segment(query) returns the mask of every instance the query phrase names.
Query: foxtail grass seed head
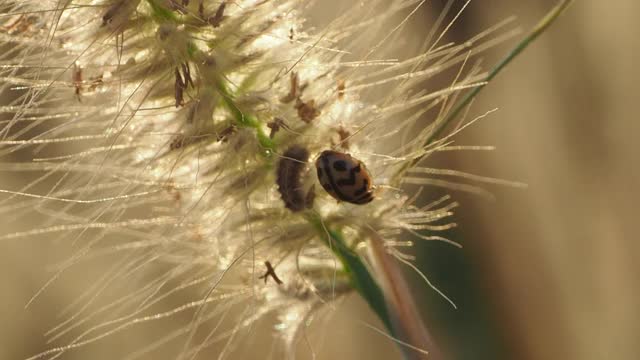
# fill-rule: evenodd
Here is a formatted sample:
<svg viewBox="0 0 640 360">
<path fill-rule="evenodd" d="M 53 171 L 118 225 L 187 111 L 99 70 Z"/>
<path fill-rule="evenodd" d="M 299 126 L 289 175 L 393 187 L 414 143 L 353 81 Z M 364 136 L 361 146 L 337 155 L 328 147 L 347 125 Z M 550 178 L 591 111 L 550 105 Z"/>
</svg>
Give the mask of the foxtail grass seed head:
<svg viewBox="0 0 640 360">
<path fill-rule="evenodd" d="M 114 265 L 70 309 L 66 318 L 47 335 L 58 345 L 31 358 L 53 358 L 147 324 L 188 314 L 189 322 L 177 321 L 174 329 L 151 344 L 142 344 L 136 354 L 112 354 L 132 360 L 179 340 L 184 343 L 178 359 L 191 359 L 210 344 L 221 343 L 228 354 L 265 314 L 276 314 L 279 320 L 275 328 L 289 354 L 318 308 L 358 289 L 380 316 L 384 308 L 365 295 L 376 286 L 366 282 L 368 233 L 375 232 L 389 253 L 406 262 L 412 257 L 402 251 L 418 239 L 448 241 L 441 232 L 456 225 L 448 219 L 456 205 L 448 196 L 424 202 L 419 195 L 426 185 L 478 191 L 474 186 L 446 180 L 453 175 L 477 181 L 471 174 L 423 167 L 433 152 L 465 148 L 454 143 L 451 137 L 473 121 L 463 121 L 454 131 L 427 142 L 446 116 L 461 91 L 483 85 L 484 74 L 468 59 L 505 39 L 504 22 L 458 45 L 442 41 L 451 24 L 439 17 L 418 55 L 401 57 L 403 26 L 425 1 L 372 1 L 346 9 L 321 28 L 304 26 L 312 1 L 100 0 L 55 1 L 41 0 L 5 0 L 0 7 L 0 89 L 7 100 L 2 104 L 1 168 L 29 179 L 17 188 L 4 189 L 0 212 L 10 221 L 34 217 L 39 222 L 24 230 L 0 235 L 1 240 L 41 237 L 75 244 L 76 252 L 57 268 L 52 280 L 35 294 L 34 301 L 65 273 L 95 259 L 106 259 Z M 162 308 L 163 301 L 179 295 L 189 299 L 171 309 Z M 422 90 L 430 80 L 452 75 L 443 87 Z M 105 296 L 133 283 L 136 288 L 115 300 Z M 403 184 L 420 185 L 408 192 Z"/>
</svg>

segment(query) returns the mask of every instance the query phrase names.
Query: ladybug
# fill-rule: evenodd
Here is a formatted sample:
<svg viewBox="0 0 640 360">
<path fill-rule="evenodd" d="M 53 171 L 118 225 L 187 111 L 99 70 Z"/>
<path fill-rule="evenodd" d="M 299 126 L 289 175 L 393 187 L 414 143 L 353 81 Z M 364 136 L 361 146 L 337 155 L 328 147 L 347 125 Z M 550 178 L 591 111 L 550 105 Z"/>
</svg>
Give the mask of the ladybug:
<svg viewBox="0 0 640 360">
<path fill-rule="evenodd" d="M 330 150 L 324 150 L 316 161 L 317 176 L 323 188 L 333 197 L 338 200 L 360 205 L 366 204 L 372 201 L 374 197 L 373 191 L 373 187 L 370 174 L 362 162 L 348 154 Z"/>
</svg>

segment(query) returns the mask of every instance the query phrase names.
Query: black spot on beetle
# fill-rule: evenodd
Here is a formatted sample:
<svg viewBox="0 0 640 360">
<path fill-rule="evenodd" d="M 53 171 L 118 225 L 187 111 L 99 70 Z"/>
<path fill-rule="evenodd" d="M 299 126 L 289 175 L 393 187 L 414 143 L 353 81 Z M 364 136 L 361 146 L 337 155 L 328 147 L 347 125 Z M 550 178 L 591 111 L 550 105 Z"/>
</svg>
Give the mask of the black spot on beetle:
<svg viewBox="0 0 640 360">
<path fill-rule="evenodd" d="M 345 161 L 341 160 L 338 160 L 333 163 L 333 168 L 337 171 L 346 171 L 347 169 L 347 165 Z"/>
<path fill-rule="evenodd" d="M 350 169 L 349 174 L 349 178 L 346 179 L 344 178 L 337 181 L 337 185 L 340 186 L 351 186 L 355 185 L 356 181 L 356 173 L 360 172 L 360 165 L 358 164 L 359 165 L 355 167 Z"/>
</svg>

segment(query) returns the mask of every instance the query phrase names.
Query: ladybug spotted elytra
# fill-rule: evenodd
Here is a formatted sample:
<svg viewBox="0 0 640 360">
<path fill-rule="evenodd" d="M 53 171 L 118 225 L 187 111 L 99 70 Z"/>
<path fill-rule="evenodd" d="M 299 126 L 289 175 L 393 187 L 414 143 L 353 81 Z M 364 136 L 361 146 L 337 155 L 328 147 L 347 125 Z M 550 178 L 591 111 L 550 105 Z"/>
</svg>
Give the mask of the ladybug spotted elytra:
<svg viewBox="0 0 640 360">
<path fill-rule="evenodd" d="M 348 154 L 330 150 L 324 150 L 316 162 L 317 176 L 323 188 L 333 197 L 338 200 L 360 205 L 366 204 L 372 201 L 374 197 L 373 190 L 373 186 L 370 174 L 362 162 Z"/>
</svg>

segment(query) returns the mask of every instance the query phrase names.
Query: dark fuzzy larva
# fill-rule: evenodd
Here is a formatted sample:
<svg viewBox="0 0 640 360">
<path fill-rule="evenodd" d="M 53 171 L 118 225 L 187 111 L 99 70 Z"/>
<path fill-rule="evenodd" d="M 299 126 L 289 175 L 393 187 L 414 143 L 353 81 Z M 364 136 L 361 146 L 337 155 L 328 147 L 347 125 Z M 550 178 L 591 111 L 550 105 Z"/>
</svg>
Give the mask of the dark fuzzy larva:
<svg viewBox="0 0 640 360">
<path fill-rule="evenodd" d="M 301 211 L 312 206 L 314 195 L 313 188 L 305 193 L 302 185 L 301 178 L 307 164 L 309 156 L 308 150 L 301 146 L 297 145 L 293 145 L 284 152 L 278 164 L 276 181 L 278 186 L 278 190 L 285 205 L 285 207 L 294 212 Z"/>
<path fill-rule="evenodd" d="M 322 186 L 330 195 L 338 200 L 360 205 L 369 203 L 374 199 L 372 179 L 364 164 L 360 161 L 347 154 L 329 150 L 325 150 L 316 161 L 317 176 Z"/>
</svg>

